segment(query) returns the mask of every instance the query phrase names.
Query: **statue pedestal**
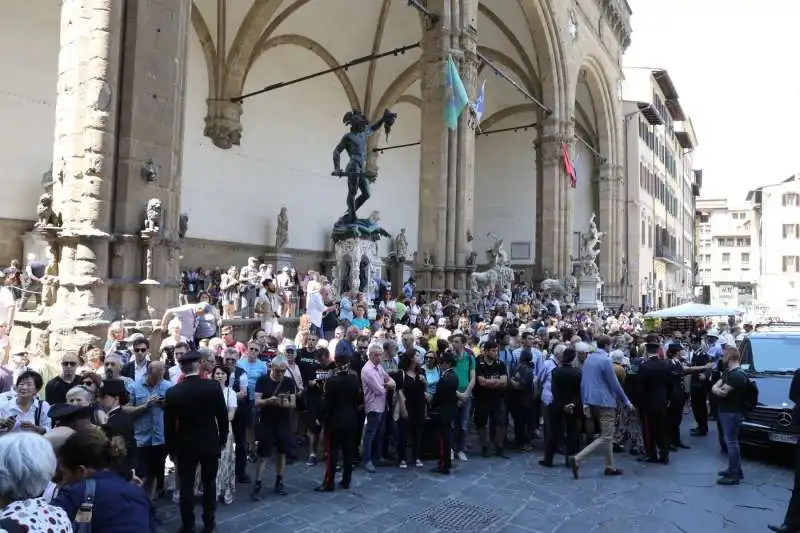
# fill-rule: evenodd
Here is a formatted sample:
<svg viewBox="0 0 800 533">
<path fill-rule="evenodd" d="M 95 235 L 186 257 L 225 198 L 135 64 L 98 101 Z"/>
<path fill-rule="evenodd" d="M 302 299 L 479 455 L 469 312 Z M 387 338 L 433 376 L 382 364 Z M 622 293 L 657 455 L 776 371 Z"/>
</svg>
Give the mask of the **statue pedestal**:
<svg viewBox="0 0 800 533">
<path fill-rule="evenodd" d="M 21 238 L 23 243 L 23 257 L 21 258 L 20 265 L 23 269 L 28 263 L 27 258 L 29 254 L 34 254 L 36 260 L 44 264 L 48 264 L 48 256 L 49 244 L 39 231 L 36 230 L 25 233 Z"/>
<path fill-rule="evenodd" d="M 578 301 L 576 305 L 576 310 L 603 310 L 603 305 L 600 296 L 600 290 L 603 284 L 602 280 L 598 277 L 586 277 L 578 280 Z"/>
<path fill-rule="evenodd" d="M 365 294 L 367 301 L 371 304 L 375 297 L 377 286 L 376 280 L 380 275 L 382 262 L 378 254 L 377 242 L 370 239 L 352 237 L 337 241 L 334 245 L 335 263 L 335 273 L 332 282 L 339 295 L 352 290 L 356 290 Z"/>
<path fill-rule="evenodd" d="M 272 250 L 264 253 L 263 259 L 264 264 L 272 264 L 274 268 L 273 272 L 277 275 L 284 266 L 293 267 L 293 260 L 292 255 L 279 250 Z"/>
</svg>

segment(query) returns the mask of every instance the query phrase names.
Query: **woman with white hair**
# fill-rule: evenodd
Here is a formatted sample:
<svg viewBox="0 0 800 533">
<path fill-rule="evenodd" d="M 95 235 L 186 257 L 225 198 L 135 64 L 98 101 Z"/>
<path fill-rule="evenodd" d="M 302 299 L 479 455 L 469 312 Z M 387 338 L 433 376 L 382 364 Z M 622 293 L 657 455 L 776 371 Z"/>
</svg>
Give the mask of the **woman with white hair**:
<svg viewBox="0 0 800 533">
<path fill-rule="evenodd" d="M 167 328 L 169 336 L 163 340 L 160 346 L 160 350 L 166 348 L 173 347 L 177 344 L 182 342 L 186 343 L 187 339 L 181 333 L 182 329 L 182 325 L 179 319 L 174 318 L 168 323 Z"/>
<path fill-rule="evenodd" d="M 42 436 L 29 432 L 16 432 L 0 438 L 0 503 L 4 506 L 0 510 L 0 524 L 10 523 L 20 526 L 30 533 L 69 533 L 73 531 L 72 524 L 66 512 L 60 508 L 49 504 L 42 496 L 57 468 L 57 462 L 51 443 Z"/>
</svg>

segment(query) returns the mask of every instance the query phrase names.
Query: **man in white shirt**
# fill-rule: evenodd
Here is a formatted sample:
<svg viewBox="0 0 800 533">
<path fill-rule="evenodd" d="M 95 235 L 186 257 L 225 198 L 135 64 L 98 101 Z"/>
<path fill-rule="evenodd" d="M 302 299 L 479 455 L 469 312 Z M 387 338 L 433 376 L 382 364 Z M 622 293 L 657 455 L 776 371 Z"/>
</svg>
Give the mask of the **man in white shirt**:
<svg viewBox="0 0 800 533">
<path fill-rule="evenodd" d="M 328 286 L 322 286 L 318 281 L 314 280 L 308 283 L 308 293 L 307 312 L 311 321 L 311 335 L 322 336 L 322 319 L 324 314 L 336 311 L 336 305 L 326 306 L 325 303 L 328 293 Z"/>
</svg>

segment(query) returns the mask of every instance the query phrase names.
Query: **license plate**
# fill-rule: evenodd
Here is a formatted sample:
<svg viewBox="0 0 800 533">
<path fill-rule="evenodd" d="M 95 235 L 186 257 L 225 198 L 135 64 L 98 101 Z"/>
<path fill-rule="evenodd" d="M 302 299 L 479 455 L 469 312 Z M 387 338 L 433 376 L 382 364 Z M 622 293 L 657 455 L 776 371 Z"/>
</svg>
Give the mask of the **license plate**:
<svg viewBox="0 0 800 533">
<path fill-rule="evenodd" d="M 777 433 L 769 433 L 769 440 L 773 442 L 791 444 L 797 444 L 797 437 L 794 435 L 785 434 Z"/>
</svg>

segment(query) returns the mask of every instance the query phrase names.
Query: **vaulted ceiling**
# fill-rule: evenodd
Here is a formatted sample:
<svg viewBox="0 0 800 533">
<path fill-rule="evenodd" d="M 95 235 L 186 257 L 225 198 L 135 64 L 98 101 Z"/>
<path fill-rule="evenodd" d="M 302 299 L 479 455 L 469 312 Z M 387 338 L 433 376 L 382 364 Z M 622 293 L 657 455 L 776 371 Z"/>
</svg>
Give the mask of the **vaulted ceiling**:
<svg viewBox="0 0 800 533">
<path fill-rule="evenodd" d="M 285 46 L 301 47 L 316 55 L 331 69 L 360 57 L 391 50 L 421 41 L 425 20 L 402 0 L 194 0 L 192 24 L 201 43 L 208 68 L 209 98 L 228 99 L 259 87 L 247 81 L 250 68 L 258 62 L 274 60 L 275 56 L 265 52 Z M 522 12 L 521 4 L 532 0 L 483 0 L 478 7 L 479 51 L 535 97 L 541 98 L 540 72 L 532 32 Z M 398 55 L 372 61 L 327 75 L 337 77 L 350 104 L 374 115 L 398 102 L 420 105 L 419 70 L 419 48 Z M 488 68 L 481 68 L 479 82 L 486 80 L 485 127 L 519 113 L 535 111 L 534 105 Z M 309 65 L 308 74 L 318 70 L 318 65 Z M 313 79 L 302 83 L 315 83 Z"/>
</svg>

